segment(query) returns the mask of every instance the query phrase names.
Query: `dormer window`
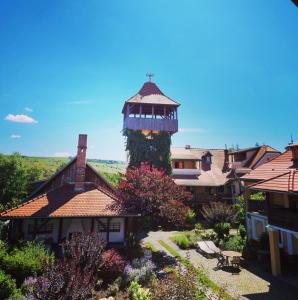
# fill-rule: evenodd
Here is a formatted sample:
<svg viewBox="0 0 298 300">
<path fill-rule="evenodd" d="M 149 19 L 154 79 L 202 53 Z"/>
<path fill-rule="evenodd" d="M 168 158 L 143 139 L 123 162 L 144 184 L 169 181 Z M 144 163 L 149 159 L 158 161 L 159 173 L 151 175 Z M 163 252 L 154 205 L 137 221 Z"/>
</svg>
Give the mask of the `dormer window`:
<svg viewBox="0 0 298 300">
<path fill-rule="evenodd" d="M 212 154 L 208 151 L 207 153 L 202 156 L 202 160 L 204 163 L 211 164 L 212 162 Z"/>
</svg>

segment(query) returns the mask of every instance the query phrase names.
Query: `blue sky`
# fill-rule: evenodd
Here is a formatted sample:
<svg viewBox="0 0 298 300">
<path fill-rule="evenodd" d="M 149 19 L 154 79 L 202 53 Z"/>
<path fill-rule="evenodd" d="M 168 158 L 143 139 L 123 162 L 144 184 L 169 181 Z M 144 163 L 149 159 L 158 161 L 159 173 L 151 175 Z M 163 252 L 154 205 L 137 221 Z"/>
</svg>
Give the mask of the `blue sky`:
<svg viewBox="0 0 298 300">
<path fill-rule="evenodd" d="M 297 110 L 298 94 L 298 10 L 290 0 L 255 1 L 233 0 L 184 1 L 162 0 L 140 1 L 79 1 L 1 0 L 0 8 L 0 152 L 8 153 L 18 151 L 26 155 L 53 156 L 63 153 L 75 154 L 78 133 L 88 133 L 88 156 L 105 159 L 125 159 L 121 109 L 124 101 L 137 92 L 146 80 L 145 74 L 149 71 L 155 74 L 154 80 L 164 93 L 181 103 L 179 114 L 179 125 L 181 129 L 173 138 L 173 145 L 221 148 L 237 143 L 241 147 L 254 146 L 256 142 L 269 144 L 282 150 L 289 141 L 291 133 L 298 140 Z"/>
</svg>

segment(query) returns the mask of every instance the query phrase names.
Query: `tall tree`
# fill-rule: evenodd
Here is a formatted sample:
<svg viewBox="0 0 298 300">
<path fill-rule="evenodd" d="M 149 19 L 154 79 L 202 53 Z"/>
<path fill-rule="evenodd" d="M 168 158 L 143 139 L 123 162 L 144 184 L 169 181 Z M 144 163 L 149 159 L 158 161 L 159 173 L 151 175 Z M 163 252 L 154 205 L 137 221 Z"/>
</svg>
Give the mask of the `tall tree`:
<svg viewBox="0 0 298 300">
<path fill-rule="evenodd" d="M 41 178 L 45 171 L 44 167 L 39 163 L 29 163 L 18 153 L 14 153 L 11 155 L 6 155 L 0 154 L 0 211 L 10 208 L 15 205 L 20 203 L 20 201 L 26 197 L 30 191 L 31 183 L 35 180 L 41 179 Z"/>
<path fill-rule="evenodd" d="M 181 220 L 185 220 L 186 215 L 188 211 L 188 204 L 191 198 L 192 198 L 190 193 L 184 190 L 184 188 L 175 184 L 171 177 L 166 175 L 165 172 L 156 168 L 152 168 L 149 164 L 141 164 L 140 168 L 133 167 L 127 171 L 126 175 L 120 183 L 118 188 L 120 192 L 121 196 L 117 203 L 117 208 L 130 212 L 137 212 L 148 218 L 152 221 L 169 223 L 177 225 L 181 225 Z M 175 208 L 177 207 L 181 208 L 178 210 Z M 169 214 L 166 213 L 168 210 Z"/>
</svg>

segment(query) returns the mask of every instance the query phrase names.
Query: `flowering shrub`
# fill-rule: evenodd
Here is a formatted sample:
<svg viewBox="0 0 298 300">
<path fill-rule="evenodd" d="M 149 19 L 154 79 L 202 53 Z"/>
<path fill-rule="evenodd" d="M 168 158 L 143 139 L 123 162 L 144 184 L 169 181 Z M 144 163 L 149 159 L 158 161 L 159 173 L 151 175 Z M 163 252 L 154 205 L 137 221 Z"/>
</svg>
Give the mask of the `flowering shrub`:
<svg viewBox="0 0 298 300">
<path fill-rule="evenodd" d="M 154 168 L 147 164 L 142 164 L 139 168 L 133 167 L 127 170 L 126 175 L 119 184 L 119 191 L 121 196 L 117 201 L 115 207 L 122 211 L 124 210 L 130 212 L 141 212 L 146 217 L 150 218 L 151 221 L 156 221 L 159 225 L 160 222 L 165 220 L 169 223 L 175 224 L 184 221 L 188 210 L 187 203 L 189 203 L 192 198 L 191 194 L 182 187 L 175 184 L 171 177 L 166 175 L 165 172 Z M 178 210 L 175 205 L 179 205 L 180 210 L 180 214 L 177 214 Z"/>
<path fill-rule="evenodd" d="M 132 281 L 127 291 L 130 296 L 132 300 L 150 300 L 149 294 L 149 290 L 147 289 L 142 288 L 138 283 L 137 281 Z"/>
<path fill-rule="evenodd" d="M 125 260 L 116 249 L 110 249 L 108 250 L 103 252 L 101 258 L 101 264 L 99 272 L 99 277 L 106 283 L 110 283 L 122 274 L 126 263 Z"/>
<path fill-rule="evenodd" d="M 189 268 L 185 268 L 174 272 L 170 273 L 164 278 L 156 282 L 152 290 L 152 299 L 157 300 L 163 300 L 167 299 L 176 300 L 186 300 L 205 299 L 205 295 L 203 285 L 199 283 L 195 269 Z"/>
<path fill-rule="evenodd" d="M 96 283 L 96 275 L 102 252 L 106 244 L 94 234 L 85 235 L 75 234 L 71 240 L 65 242 L 63 246 L 64 250 L 64 258 L 55 265 L 49 265 L 43 275 L 37 278 L 33 286 L 32 292 L 28 292 L 28 297 L 33 297 L 33 299 L 46 299 L 50 300 L 63 299 L 85 299 L 90 296 Z"/>
<path fill-rule="evenodd" d="M 139 258 L 141 259 L 134 259 L 131 264 L 129 264 L 126 266 L 124 271 L 126 280 L 130 282 L 134 280 L 140 283 L 144 283 L 149 281 L 153 274 L 153 272 L 156 267 L 154 263 L 151 260 L 143 258 Z"/>
</svg>

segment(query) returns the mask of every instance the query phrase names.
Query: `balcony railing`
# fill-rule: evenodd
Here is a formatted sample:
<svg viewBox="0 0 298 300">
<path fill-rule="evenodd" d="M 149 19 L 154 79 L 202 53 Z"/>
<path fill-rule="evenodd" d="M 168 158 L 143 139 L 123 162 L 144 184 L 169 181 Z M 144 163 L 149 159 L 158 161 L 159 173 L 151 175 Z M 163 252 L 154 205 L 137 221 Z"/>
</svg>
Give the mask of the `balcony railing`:
<svg viewBox="0 0 298 300">
<path fill-rule="evenodd" d="M 201 171 L 198 169 L 185 169 L 173 168 L 172 171 L 173 176 L 180 176 L 178 175 L 182 176 L 184 175 L 187 176 L 197 176 L 201 174 Z"/>
<path fill-rule="evenodd" d="M 298 212 L 296 212 L 286 208 L 270 208 L 268 211 L 268 220 L 269 224 L 279 226 L 288 229 L 296 231 L 298 231 Z"/>
<path fill-rule="evenodd" d="M 125 117 L 124 122 L 124 129 L 139 130 L 150 130 L 165 131 L 174 133 L 178 131 L 178 120 L 176 119 L 161 119 L 149 118 L 129 117 Z"/>
</svg>

